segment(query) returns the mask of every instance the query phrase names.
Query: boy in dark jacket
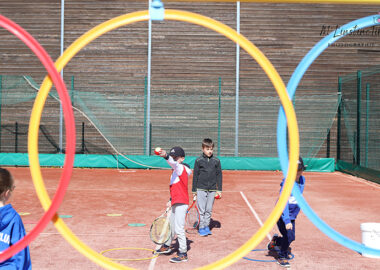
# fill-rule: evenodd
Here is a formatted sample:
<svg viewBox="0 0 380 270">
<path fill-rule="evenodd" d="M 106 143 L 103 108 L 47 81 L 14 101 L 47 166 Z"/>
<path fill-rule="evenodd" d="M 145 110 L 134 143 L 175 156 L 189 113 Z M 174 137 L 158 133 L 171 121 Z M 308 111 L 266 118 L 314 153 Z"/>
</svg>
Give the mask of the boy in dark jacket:
<svg viewBox="0 0 380 270">
<path fill-rule="evenodd" d="M 222 173 L 220 160 L 213 156 L 214 143 L 211 139 L 207 138 L 202 141 L 202 149 L 203 153 L 200 157 L 196 159 L 194 166 L 192 192 L 195 200 L 196 198 L 200 216 L 199 233 L 200 236 L 212 235 L 209 226 L 211 219 L 212 210 L 215 197 L 221 198 L 222 188 Z"/>
</svg>

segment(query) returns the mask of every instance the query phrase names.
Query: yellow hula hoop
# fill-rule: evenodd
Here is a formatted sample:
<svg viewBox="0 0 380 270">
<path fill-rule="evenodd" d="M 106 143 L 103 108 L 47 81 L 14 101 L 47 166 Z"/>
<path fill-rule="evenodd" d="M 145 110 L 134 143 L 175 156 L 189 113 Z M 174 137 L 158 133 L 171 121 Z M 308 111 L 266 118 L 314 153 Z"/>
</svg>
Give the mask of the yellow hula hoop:
<svg viewBox="0 0 380 270">
<path fill-rule="evenodd" d="M 289 98 L 284 84 L 281 78 L 273 66 L 260 50 L 253 45 L 249 40 L 231 28 L 213 19 L 197 14 L 183 11 L 166 9 L 164 19 L 182 21 L 200 25 L 215 31 L 225 36 L 238 44 L 252 56 L 263 69 L 271 81 L 277 92 L 285 112 L 288 124 L 290 153 L 289 151 L 289 168 L 284 187 L 277 203 L 262 227 L 244 244 L 234 252 L 219 260 L 211 264 L 201 267 L 201 269 L 223 269 L 237 261 L 257 246 L 265 237 L 276 223 L 282 212 L 290 195 L 296 177 L 297 163 L 299 152 L 299 138 L 297 122 L 293 106 Z M 99 25 L 90 30 L 80 37 L 73 43 L 66 50 L 58 59 L 55 64 L 58 71 L 62 69 L 78 51 L 98 37 L 110 31 L 122 26 L 136 22 L 145 21 L 149 21 L 149 10 L 130 13 L 114 18 Z M 90 260 L 107 269 L 134 269 L 116 263 L 93 250 L 82 242 L 76 236 L 66 225 L 61 218 L 55 217 L 53 221 L 56 228 L 71 245 Z M 28 149 L 30 157 L 30 168 L 38 197 L 46 212 L 48 208 L 51 202 L 46 190 L 41 173 L 38 158 L 38 143 L 32 143 Z M 52 85 L 50 78 L 46 77 L 36 98 L 35 104 L 30 118 L 38 123 L 41 117 L 43 105 Z M 34 125 L 29 133 L 32 142 L 38 142 L 38 125 Z"/>
<path fill-rule="evenodd" d="M 150 260 L 155 258 L 159 256 L 159 254 L 157 254 L 151 257 L 143 258 L 133 259 L 129 259 L 115 258 L 105 257 L 111 260 L 118 261 L 135 261 Z M 132 248 L 118 248 L 108 249 L 100 252 L 100 254 L 104 256 L 103 254 L 107 252 L 118 250 L 144 250 L 154 252 L 154 250 L 153 249 L 141 248 L 136 248 L 130 247 Z"/>
</svg>

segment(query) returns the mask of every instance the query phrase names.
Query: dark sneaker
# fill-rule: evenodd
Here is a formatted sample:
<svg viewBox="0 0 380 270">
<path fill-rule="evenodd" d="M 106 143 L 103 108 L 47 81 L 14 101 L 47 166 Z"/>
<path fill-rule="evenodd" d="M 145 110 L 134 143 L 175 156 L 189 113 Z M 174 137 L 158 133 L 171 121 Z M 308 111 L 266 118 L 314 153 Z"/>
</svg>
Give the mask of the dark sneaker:
<svg viewBox="0 0 380 270">
<path fill-rule="evenodd" d="M 170 259 L 170 262 L 175 263 L 183 262 L 187 262 L 188 260 L 187 253 L 178 253 L 178 255 L 177 256 Z"/>
<path fill-rule="evenodd" d="M 272 238 L 272 240 L 268 243 L 267 248 L 269 251 L 274 251 L 276 246 L 276 241 L 278 237 L 278 236 L 276 233 Z"/>
<path fill-rule="evenodd" d="M 287 254 L 286 259 L 290 260 L 294 258 L 293 257 L 291 254 Z"/>
<path fill-rule="evenodd" d="M 156 252 L 153 253 L 158 254 L 167 254 L 171 252 L 172 251 L 170 247 L 164 244 L 158 249 L 154 251 Z"/>
<path fill-rule="evenodd" d="M 288 259 L 282 257 L 278 257 L 277 259 L 277 263 L 281 266 L 286 268 L 290 268 L 290 262 L 289 264 Z"/>
<path fill-rule="evenodd" d="M 208 235 L 212 235 L 212 233 L 209 227 L 208 226 L 204 228 L 204 232 L 208 234 Z"/>
</svg>

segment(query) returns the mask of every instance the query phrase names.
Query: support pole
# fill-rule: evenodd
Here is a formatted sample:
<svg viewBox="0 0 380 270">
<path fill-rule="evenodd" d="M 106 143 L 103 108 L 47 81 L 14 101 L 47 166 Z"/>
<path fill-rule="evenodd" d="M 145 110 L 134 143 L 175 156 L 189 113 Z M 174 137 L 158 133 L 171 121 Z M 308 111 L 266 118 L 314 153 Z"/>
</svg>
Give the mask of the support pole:
<svg viewBox="0 0 380 270">
<path fill-rule="evenodd" d="M 15 153 L 18 153 L 18 123 L 16 120 L 15 125 Z"/>
<path fill-rule="evenodd" d="M 146 121 L 145 125 L 146 129 L 146 144 L 145 155 L 150 155 L 150 149 L 151 141 L 150 134 L 151 136 L 150 128 L 150 124 L 151 96 L 151 47 L 152 25 L 152 21 L 150 16 L 148 23 L 148 53 L 147 74 L 147 87 L 146 108 Z M 151 9 L 151 5 L 152 5 L 151 1 L 149 0 L 149 10 Z"/>
<path fill-rule="evenodd" d="M 356 165 L 361 165 L 360 158 L 360 143 L 361 135 L 360 137 L 361 131 L 361 76 L 362 78 L 360 69 L 357 72 L 357 128 L 356 133 L 357 131 L 356 142 Z"/>
<path fill-rule="evenodd" d="M 370 85 L 368 82 L 366 85 L 366 122 L 365 143 L 365 162 L 364 166 L 367 167 L 368 167 L 368 159 L 369 141 L 369 127 L 370 109 Z"/>
<path fill-rule="evenodd" d="M 74 90 L 75 92 L 74 87 L 74 76 L 71 76 L 71 98 L 72 106 L 74 106 Z"/>
<path fill-rule="evenodd" d="M 340 156 L 341 152 L 341 115 L 342 97 L 342 78 L 340 77 L 338 77 L 338 101 L 337 124 L 337 157 L 336 157 L 338 162 L 341 158 Z"/>
<path fill-rule="evenodd" d="M 236 87 L 235 110 L 235 156 L 236 158 L 239 154 L 239 83 L 240 85 L 239 81 L 240 73 L 239 75 L 240 63 L 240 47 L 237 43 L 236 46 L 236 82 L 235 89 Z M 237 33 L 240 33 L 240 1 L 237 1 L 237 23 L 236 21 L 237 27 Z"/>
<path fill-rule="evenodd" d="M 327 141 L 326 154 L 326 158 L 329 158 L 330 156 L 330 141 L 331 143 L 330 134 L 330 129 L 327 129 Z"/>
<path fill-rule="evenodd" d="M 81 153 L 84 154 L 85 152 L 85 125 L 83 121 L 82 123 L 82 134 L 81 149 Z"/>
<path fill-rule="evenodd" d="M 219 85 L 218 98 L 218 136 L 217 140 L 218 144 L 217 149 L 217 155 L 220 156 L 221 140 L 221 77 L 219 77 L 219 82 L 218 87 Z"/>
<path fill-rule="evenodd" d="M 60 48 L 60 55 L 62 55 L 64 50 L 64 14 L 65 4 L 65 0 L 61 0 L 61 29 Z M 63 152 L 63 111 L 61 101 L 60 103 L 60 109 L 59 128 L 59 153 L 62 154 Z M 63 68 L 61 71 L 61 76 L 63 79 Z"/>
</svg>

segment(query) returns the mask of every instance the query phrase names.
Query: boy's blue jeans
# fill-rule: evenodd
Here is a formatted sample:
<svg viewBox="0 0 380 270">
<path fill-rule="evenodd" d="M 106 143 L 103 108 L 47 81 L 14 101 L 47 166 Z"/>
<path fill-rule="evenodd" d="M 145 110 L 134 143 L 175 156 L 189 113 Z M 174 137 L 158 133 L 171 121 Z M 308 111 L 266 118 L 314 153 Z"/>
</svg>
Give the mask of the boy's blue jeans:
<svg viewBox="0 0 380 270">
<path fill-rule="evenodd" d="M 285 224 L 282 219 L 281 217 L 277 222 L 277 226 L 282 236 L 282 237 L 277 238 L 276 243 L 276 245 L 281 247 L 280 248 L 279 257 L 283 258 L 287 258 L 289 254 L 288 250 L 290 246 L 290 245 L 295 239 L 295 220 L 291 220 L 291 222 L 293 226 L 292 230 L 287 230 Z"/>
</svg>

